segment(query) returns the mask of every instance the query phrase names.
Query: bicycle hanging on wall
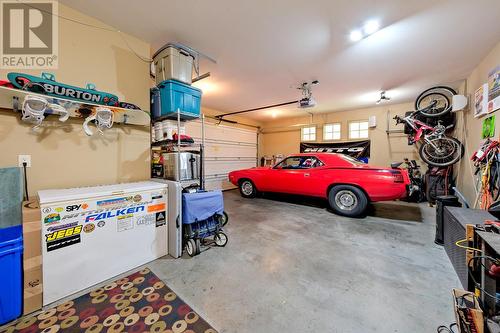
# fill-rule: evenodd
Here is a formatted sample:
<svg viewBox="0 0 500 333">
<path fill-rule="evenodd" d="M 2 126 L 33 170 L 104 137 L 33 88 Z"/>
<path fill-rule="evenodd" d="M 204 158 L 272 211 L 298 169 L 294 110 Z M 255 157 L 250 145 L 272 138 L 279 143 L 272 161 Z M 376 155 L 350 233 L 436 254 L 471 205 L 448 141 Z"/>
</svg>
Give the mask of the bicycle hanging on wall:
<svg viewBox="0 0 500 333">
<path fill-rule="evenodd" d="M 451 88 L 441 86 L 428 89 L 419 95 L 415 103 L 416 110 L 403 117 L 399 116 L 395 116 L 396 124 L 406 124 L 411 130 L 408 136 L 408 140 L 409 144 L 415 144 L 420 143 L 419 154 L 423 161 L 431 166 L 439 167 L 443 167 L 451 165 L 459 161 L 462 157 L 464 153 L 464 148 L 461 142 L 457 139 L 447 135 L 446 131 L 453 127 L 453 124 L 444 125 L 442 121 L 438 120 L 437 125 L 432 126 L 418 119 L 420 115 L 432 118 L 442 117 L 448 114 L 452 109 L 452 97 L 457 93 Z"/>
</svg>

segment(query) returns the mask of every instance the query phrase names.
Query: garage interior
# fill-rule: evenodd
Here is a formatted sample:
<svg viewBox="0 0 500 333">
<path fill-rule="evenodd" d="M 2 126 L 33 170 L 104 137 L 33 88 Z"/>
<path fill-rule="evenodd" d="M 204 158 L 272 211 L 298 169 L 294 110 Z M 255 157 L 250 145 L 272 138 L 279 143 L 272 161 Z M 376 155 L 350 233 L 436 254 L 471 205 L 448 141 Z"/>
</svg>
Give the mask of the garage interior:
<svg viewBox="0 0 500 333">
<path fill-rule="evenodd" d="M 25 332 L 203 332 L 500 332 L 500 148 L 497 112 L 500 106 L 500 2 L 494 0 L 324 1 L 158 1 L 2 0 L 0 4 L 2 19 L 0 86 L 0 333 Z"/>
</svg>

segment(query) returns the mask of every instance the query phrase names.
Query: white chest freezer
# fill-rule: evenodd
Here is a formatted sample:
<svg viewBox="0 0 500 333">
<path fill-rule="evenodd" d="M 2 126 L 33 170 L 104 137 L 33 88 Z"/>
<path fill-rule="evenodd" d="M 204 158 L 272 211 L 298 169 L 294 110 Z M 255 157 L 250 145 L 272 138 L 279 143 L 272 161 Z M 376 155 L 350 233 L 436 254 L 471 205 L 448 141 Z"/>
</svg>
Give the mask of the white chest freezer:
<svg viewBox="0 0 500 333">
<path fill-rule="evenodd" d="M 168 254 L 168 228 L 167 223 L 168 205 L 168 185 L 149 181 L 132 183 L 58 190 L 43 190 L 38 192 L 42 217 L 43 302 L 46 305 L 160 257 Z"/>
</svg>

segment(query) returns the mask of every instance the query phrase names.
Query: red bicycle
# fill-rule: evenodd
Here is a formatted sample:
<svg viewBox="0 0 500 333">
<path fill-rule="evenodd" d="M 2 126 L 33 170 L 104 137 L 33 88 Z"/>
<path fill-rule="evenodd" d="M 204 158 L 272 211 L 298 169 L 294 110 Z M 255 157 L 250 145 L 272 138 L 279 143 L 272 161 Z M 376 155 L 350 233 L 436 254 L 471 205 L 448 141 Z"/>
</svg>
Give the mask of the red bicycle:
<svg viewBox="0 0 500 333">
<path fill-rule="evenodd" d="M 409 144 L 415 144 L 421 140 L 421 144 L 419 150 L 419 154 L 424 162 L 432 166 L 442 167 L 452 165 L 460 160 L 464 152 L 464 148 L 461 142 L 455 138 L 446 135 L 446 130 L 454 125 L 444 126 L 440 120 L 437 125 L 433 127 L 415 118 L 420 114 L 433 114 L 432 109 L 436 109 L 437 101 L 433 101 L 424 109 L 415 111 L 405 117 L 395 116 L 396 124 L 405 123 L 412 128 L 413 133 L 408 136 Z"/>
</svg>

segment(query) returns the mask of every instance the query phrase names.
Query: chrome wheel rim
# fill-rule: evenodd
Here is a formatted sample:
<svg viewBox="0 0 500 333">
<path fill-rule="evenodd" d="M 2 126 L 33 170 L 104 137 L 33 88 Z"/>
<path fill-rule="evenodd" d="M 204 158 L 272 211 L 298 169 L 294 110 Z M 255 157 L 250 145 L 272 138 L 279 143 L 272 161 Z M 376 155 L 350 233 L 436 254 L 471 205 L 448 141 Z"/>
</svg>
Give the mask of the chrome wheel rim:
<svg viewBox="0 0 500 333">
<path fill-rule="evenodd" d="M 335 202 L 338 208 L 342 210 L 352 211 L 357 205 L 357 199 L 356 195 L 352 192 L 347 190 L 340 190 L 335 196 Z"/>
<path fill-rule="evenodd" d="M 192 244 L 189 240 L 186 245 L 186 250 L 189 255 L 193 254 L 194 252 L 194 248 L 193 250 Z"/>
<path fill-rule="evenodd" d="M 253 192 L 253 185 L 248 181 L 244 181 L 241 186 L 242 192 L 246 195 L 251 195 Z"/>
<path fill-rule="evenodd" d="M 216 234 L 214 237 L 214 238 L 216 245 L 221 246 L 225 244 L 227 240 L 227 238 L 225 234 Z"/>
</svg>

